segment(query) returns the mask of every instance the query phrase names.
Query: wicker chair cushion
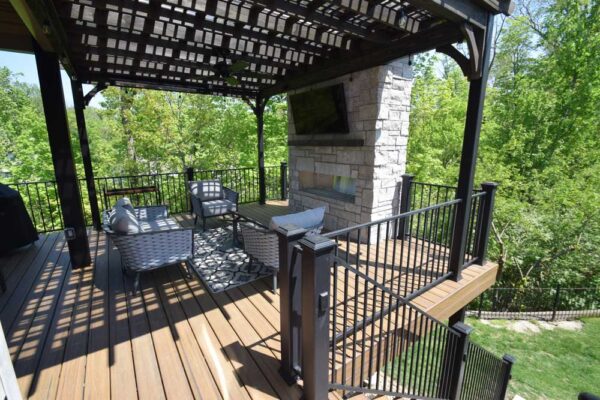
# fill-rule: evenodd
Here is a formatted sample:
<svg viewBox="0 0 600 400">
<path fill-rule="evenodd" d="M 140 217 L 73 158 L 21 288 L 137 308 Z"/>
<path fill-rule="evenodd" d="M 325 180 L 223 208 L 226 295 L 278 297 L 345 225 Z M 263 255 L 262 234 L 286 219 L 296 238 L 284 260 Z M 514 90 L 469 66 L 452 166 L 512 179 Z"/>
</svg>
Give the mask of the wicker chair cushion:
<svg viewBox="0 0 600 400">
<path fill-rule="evenodd" d="M 202 202 L 206 201 L 223 199 L 225 197 L 221 183 L 219 180 L 208 180 L 202 181 L 190 182 L 190 189 L 193 195 L 199 198 Z"/>
<path fill-rule="evenodd" d="M 118 200 L 115 205 L 115 208 L 121 207 L 126 209 L 135 215 L 135 211 L 133 206 L 129 198 L 127 197 L 123 197 Z"/>
<path fill-rule="evenodd" d="M 227 213 L 237 211 L 237 207 L 236 204 L 228 200 L 214 200 L 202 202 L 203 213 L 205 217 L 215 216 L 219 216 Z"/>
<path fill-rule="evenodd" d="M 125 208 L 121 207 L 116 207 L 113 213 L 110 217 L 110 222 L 112 231 L 116 233 L 127 234 L 134 234 L 139 233 L 141 229 L 138 221 L 135 215 Z"/>
<path fill-rule="evenodd" d="M 321 226 L 323 223 L 325 211 L 325 206 L 316 208 L 297 213 L 272 217 L 269 227 L 273 230 L 277 229 L 280 226 L 287 224 L 291 224 L 310 230 Z"/>
<path fill-rule="evenodd" d="M 180 228 L 180 225 L 174 219 L 170 218 L 161 218 L 161 219 L 142 221 L 139 222 L 140 230 L 143 232 L 147 232 L 166 231 Z"/>
</svg>

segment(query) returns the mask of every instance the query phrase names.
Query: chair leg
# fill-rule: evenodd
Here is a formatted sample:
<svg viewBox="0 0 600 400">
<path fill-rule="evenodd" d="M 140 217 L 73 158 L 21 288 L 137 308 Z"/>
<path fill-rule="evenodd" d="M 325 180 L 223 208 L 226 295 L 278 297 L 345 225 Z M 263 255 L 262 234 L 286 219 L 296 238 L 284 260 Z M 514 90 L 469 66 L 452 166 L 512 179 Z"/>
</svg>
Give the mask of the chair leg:
<svg viewBox="0 0 600 400">
<path fill-rule="evenodd" d="M 203 218 L 203 231 L 206 231 L 206 218 L 203 217 L 202 220 Z"/>
<path fill-rule="evenodd" d="M 195 214 L 194 221 L 194 225 L 197 225 L 198 220 L 198 216 L 196 215 Z"/>
<path fill-rule="evenodd" d="M 278 286 L 277 278 L 277 274 L 276 272 L 273 276 L 273 293 L 276 294 Z"/>
<path fill-rule="evenodd" d="M 135 276 L 134 281 L 133 294 L 135 295 L 138 293 L 140 285 L 140 272 L 137 272 Z"/>
</svg>

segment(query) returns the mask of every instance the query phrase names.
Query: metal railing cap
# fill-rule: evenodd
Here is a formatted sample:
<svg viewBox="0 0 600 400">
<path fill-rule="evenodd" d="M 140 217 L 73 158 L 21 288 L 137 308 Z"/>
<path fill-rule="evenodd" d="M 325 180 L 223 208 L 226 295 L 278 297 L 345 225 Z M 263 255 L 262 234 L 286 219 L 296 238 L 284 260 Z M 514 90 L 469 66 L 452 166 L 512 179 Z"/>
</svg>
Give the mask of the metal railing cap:
<svg viewBox="0 0 600 400">
<path fill-rule="evenodd" d="M 299 244 L 308 248 L 315 252 L 325 250 L 337 246 L 337 243 L 333 240 L 327 237 L 320 235 L 309 235 L 311 236 L 306 236 L 299 241 Z"/>
<path fill-rule="evenodd" d="M 289 223 L 287 224 L 279 225 L 275 230 L 277 233 L 282 235 L 286 237 L 301 235 L 305 234 L 308 230 L 306 229 L 294 224 Z"/>
</svg>

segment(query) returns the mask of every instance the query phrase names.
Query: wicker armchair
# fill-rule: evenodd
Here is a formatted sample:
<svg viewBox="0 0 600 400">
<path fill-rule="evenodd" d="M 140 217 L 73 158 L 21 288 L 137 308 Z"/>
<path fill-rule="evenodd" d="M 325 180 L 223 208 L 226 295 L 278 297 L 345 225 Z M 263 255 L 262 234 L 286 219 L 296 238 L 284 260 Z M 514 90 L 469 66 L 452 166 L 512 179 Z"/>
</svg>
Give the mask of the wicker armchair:
<svg viewBox="0 0 600 400">
<path fill-rule="evenodd" d="M 253 258 L 277 271 L 279 270 L 279 255 L 278 238 L 276 233 L 271 229 L 256 222 L 240 222 L 241 232 L 244 244 L 244 250 Z M 316 212 L 316 219 L 304 219 L 311 225 L 302 227 L 308 229 L 306 235 L 319 235 L 323 227 L 323 223 L 324 209 L 315 209 L 308 212 Z M 297 214 L 292 214 L 273 218 L 271 222 L 271 228 L 275 228 L 278 225 L 283 225 L 289 222 L 297 222 L 302 219 L 302 213 Z M 277 272 L 273 276 L 273 291 L 277 291 Z"/>
<path fill-rule="evenodd" d="M 167 206 L 151 206 L 134 208 L 135 214 L 139 222 L 140 229 L 139 233 L 119 233 L 112 230 L 110 222 L 110 216 L 113 210 L 103 211 L 103 229 L 118 249 L 122 260 L 122 270 L 127 273 L 135 273 L 134 291 L 139 287 L 139 276 L 140 272 L 152 270 L 188 260 L 193 254 L 193 228 L 182 228 L 174 219 L 168 218 Z"/>
<path fill-rule="evenodd" d="M 238 200 L 239 196 L 237 192 L 223 186 L 219 180 L 208 180 L 206 181 L 188 181 L 188 187 L 190 191 L 193 213 L 195 216 L 194 223 L 196 224 L 199 217 L 202 219 L 203 224 L 202 226 L 205 231 L 207 218 L 237 213 L 238 209 Z"/>
</svg>

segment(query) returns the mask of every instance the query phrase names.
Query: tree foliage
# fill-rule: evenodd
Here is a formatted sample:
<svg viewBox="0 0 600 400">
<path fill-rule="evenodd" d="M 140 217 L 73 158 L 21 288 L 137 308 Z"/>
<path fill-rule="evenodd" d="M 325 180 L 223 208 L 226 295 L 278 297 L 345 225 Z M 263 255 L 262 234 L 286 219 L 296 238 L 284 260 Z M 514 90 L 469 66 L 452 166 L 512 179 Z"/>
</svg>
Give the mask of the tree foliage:
<svg viewBox="0 0 600 400">
<path fill-rule="evenodd" d="M 558 0 L 551 3 L 526 4 L 517 16 L 507 21 L 496 50 L 487 96 L 476 177 L 477 181 L 491 180 L 500 183 L 490 257 L 499 261 L 503 269 L 502 284 L 594 286 L 600 284 L 600 70 L 600 5 L 597 1 L 577 0 Z M 437 72 L 439 64 L 430 56 L 419 60 L 417 70 L 418 76 L 413 92 L 413 107 L 409 145 L 409 169 L 424 181 L 455 182 L 459 163 L 468 85 L 456 67 Z"/>
</svg>

